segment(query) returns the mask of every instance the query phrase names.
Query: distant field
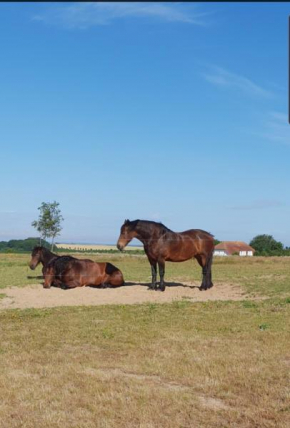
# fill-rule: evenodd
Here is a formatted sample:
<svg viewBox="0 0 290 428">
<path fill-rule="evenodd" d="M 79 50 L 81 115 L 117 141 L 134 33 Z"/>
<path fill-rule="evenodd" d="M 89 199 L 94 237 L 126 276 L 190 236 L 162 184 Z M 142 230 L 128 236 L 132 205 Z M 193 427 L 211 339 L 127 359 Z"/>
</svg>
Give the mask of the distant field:
<svg viewBox="0 0 290 428">
<path fill-rule="evenodd" d="M 117 250 L 116 245 L 102 245 L 74 244 L 65 244 L 60 243 L 56 244 L 56 247 L 60 249 L 66 249 L 79 251 L 92 250 Z M 130 251 L 143 250 L 143 246 L 130 246 L 130 245 L 126 247 L 126 250 Z"/>
</svg>

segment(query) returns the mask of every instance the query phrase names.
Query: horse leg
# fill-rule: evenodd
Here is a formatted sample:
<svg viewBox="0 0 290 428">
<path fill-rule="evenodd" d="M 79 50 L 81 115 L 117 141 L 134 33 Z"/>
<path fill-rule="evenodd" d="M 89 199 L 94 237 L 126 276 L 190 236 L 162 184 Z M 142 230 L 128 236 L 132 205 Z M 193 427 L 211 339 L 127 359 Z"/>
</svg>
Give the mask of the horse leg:
<svg viewBox="0 0 290 428">
<path fill-rule="evenodd" d="M 58 287 L 64 290 L 68 289 L 67 288 L 66 284 L 62 283 L 60 283 L 60 285 Z"/>
<path fill-rule="evenodd" d="M 66 281 L 62 282 L 62 284 L 61 288 L 65 289 L 72 288 L 81 287 L 82 285 L 78 279 L 72 280 L 66 280 L 64 277 L 64 280 Z"/>
<path fill-rule="evenodd" d="M 197 255 L 196 258 L 198 262 L 202 268 L 203 277 L 201 287 L 200 285 L 200 290 L 206 290 L 212 287 L 213 285 L 211 278 L 211 268 L 213 253 L 212 253 L 208 256 L 203 255 L 205 254 L 199 255 Z"/>
<path fill-rule="evenodd" d="M 48 269 L 50 270 L 45 270 L 44 275 L 44 281 L 43 288 L 50 288 L 51 286 L 55 282 L 55 278 L 54 273 L 52 269 Z"/>
<path fill-rule="evenodd" d="M 195 257 L 199 264 L 202 268 L 202 272 L 203 276 L 202 283 L 200 287 L 200 290 L 205 290 L 208 288 L 207 285 L 207 277 L 206 260 L 206 256 L 202 254 L 199 254 L 195 256 Z"/>
<path fill-rule="evenodd" d="M 160 285 L 158 289 L 161 291 L 165 291 L 165 286 L 166 288 L 164 281 L 165 267 L 165 263 L 162 259 L 162 261 L 158 261 L 159 270 L 160 280 Z"/>
<path fill-rule="evenodd" d="M 206 276 L 207 288 L 209 288 L 213 287 L 212 279 L 212 275 L 211 270 L 213 258 L 213 252 L 208 256 L 206 264 Z"/>
<path fill-rule="evenodd" d="M 149 289 L 156 290 L 157 286 L 157 282 L 156 284 L 157 278 L 157 263 L 154 261 L 150 261 L 151 267 L 152 276 L 152 280 L 151 285 L 147 288 Z"/>
</svg>

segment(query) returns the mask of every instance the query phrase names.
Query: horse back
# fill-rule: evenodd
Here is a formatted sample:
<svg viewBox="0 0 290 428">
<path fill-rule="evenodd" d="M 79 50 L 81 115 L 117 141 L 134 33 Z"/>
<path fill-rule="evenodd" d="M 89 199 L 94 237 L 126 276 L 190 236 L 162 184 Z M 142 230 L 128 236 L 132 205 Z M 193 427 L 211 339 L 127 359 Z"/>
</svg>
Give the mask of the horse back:
<svg viewBox="0 0 290 428">
<path fill-rule="evenodd" d="M 213 235 L 210 233 L 201 229 L 191 229 L 179 233 L 180 235 L 185 236 L 189 236 L 192 238 L 196 239 L 200 239 L 213 240 Z"/>
</svg>

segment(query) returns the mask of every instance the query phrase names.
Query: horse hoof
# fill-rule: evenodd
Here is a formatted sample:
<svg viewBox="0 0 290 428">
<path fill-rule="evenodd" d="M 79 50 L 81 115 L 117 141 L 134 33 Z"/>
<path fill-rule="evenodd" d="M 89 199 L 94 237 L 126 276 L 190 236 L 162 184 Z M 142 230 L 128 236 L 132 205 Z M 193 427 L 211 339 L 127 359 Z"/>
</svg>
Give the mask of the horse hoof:
<svg viewBox="0 0 290 428">
<path fill-rule="evenodd" d="M 103 289 L 110 288 L 110 284 L 106 283 L 102 283 L 101 288 Z"/>
</svg>

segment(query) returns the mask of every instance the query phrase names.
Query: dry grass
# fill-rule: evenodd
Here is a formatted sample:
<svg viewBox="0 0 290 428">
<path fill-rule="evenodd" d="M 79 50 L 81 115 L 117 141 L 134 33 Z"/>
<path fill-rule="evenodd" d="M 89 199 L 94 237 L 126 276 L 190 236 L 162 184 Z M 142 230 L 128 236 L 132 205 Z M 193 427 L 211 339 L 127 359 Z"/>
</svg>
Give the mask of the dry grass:
<svg viewBox="0 0 290 428">
<path fill-rule="evenodd" d="M 48 310 L 10 310 L 0 314 L 1 347 L 0 352 L 0 421 L 0 427 L 50 427 L 93 427 L 207 427 L 287 428 L 290 422 L 289 335 L 290 305 L 288 300 L 272 301 L 256 302 L 217 302 L 193 304 L 187 301 L 166 305 L 117 306 L 82 308 L 60 308 Z"/>
<path fill-rule="evenodd" d="M 289 281 L 290 277 L 289 258 L 231 258 L 214 259 L 213 273 L 216 280 L 239 285 L 252 294 L 272 296 L 269 300 L 259 301 L 192 303 L 186 300 L 169 304 L 158 304 L 60 308 L 35 310 L 9 310 L 0 312 L 0 427 L 7 428 L 96 428 L 126 427 L 151 428 L 155 427 L 226 428 L 285 428 L 290 426 L 290 354 L 289 347 L 290 313 Z M 27 268 L 28 255 L 0 255 L 0 270 L 1 286 L 13 285 L 22 286 L 30 282 L 35 283 L 35 276 L 41 271 L 33 272 Z M 150 281 L 150 270 L 146 258 L 141 256 L 93 255 L 94 260 L 109 260 L 123 270 L 127 281 Z M 200 268 L 191 261 L 178 264 L 167 264 L 166 276 L 168 281 L 200 279 Z"/>
</svg>

